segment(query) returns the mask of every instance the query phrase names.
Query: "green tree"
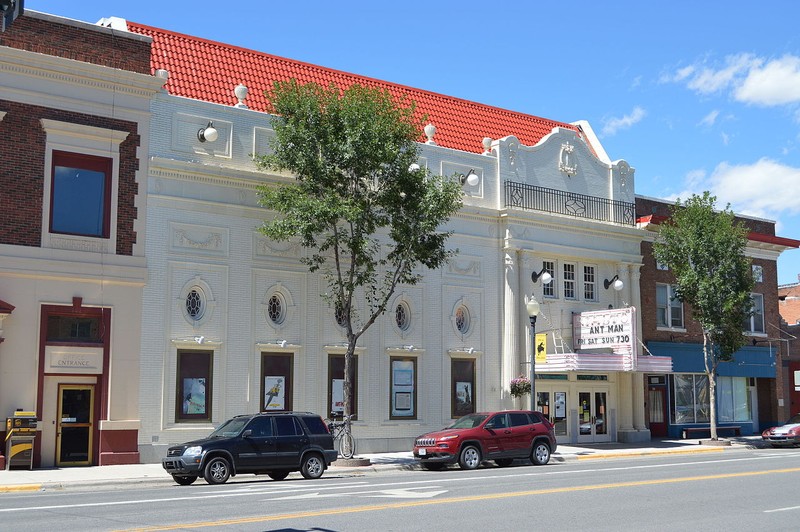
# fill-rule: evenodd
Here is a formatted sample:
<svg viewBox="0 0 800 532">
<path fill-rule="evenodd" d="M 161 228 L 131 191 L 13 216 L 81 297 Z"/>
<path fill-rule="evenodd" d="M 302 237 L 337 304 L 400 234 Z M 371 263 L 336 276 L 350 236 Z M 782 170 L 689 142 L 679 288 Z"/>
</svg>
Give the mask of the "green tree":
<svg viewBox="0 0 800 532">
<path fill-rule="evenodd" d="M 293 181 L 278 185 L 265 185 L 259 188 L 260 205 L 278 214 L 262 224 L 261 233 L 276 241 L 296 241 L 309 252 L 302 262 L 324 277 L 328 291 L 321 295 L 333 310 L 347 337 L 344 377 L 344 415 L 349 416 L 353 410 L 351 401 L 354 372 L 353 356 L 358 340 L 384 311 L 399 285 L 414 285 L 422 279 L 423 268 L 434 269 L 441 267 L 456 251 L 446 249 L 446 242 L 451 233 L 440 229 L 460 207 L 462 192 L 458 181 L 431 174 L 417 165 L 418 145 L 424 118 L 416 119 L 414 102 L 396 101 L 388 92 L 357 85 L 341 90 L 333 85 L 326 88 L 314 83 L 304 84 L 291 80 L 275 83 L 267 93 L 275 133 L 271 154 L 256 156 L 256 163 L 261 169 L 288 172 L 296 176 Z"/>
<path fill-rule="evenodd" d="M 737 222 L 729 205 L 721 212 L 714 210 L 716 198 L 706 191 L 702 196 L 694 195 L 683 204 L 678 200 L 672 210 L 670 219 L 660 227 L 659 240 L 654 243 L 654 254 L 657 261 L 668 266 L 675 276 L 677 299 L 689 305 L 694 319 L 701 325 L 703 333 L 703 350 L 706 375 L 709 383 L 710 419 L 711 440 L 717 440 L 716 407 L 716 376 L 719 362 L 732 360 L 734 353 L 747 342 L 743 332 L 743 323 L 751 314 L 751 292 L 753 285 L 751 262 L 744 254 L 748 232 L 741 222 Z"/>
</svg>

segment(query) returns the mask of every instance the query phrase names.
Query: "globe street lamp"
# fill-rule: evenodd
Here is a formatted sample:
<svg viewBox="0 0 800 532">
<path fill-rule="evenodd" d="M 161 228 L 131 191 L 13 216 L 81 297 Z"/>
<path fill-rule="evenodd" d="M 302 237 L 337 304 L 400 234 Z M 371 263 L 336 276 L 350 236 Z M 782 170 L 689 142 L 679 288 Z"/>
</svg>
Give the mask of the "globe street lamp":
<svg viewBox="0 0 800 532">
<path fill-rule="evenodd" d="M 540 311 L 540 305 L 533 294 L 526 304 L 526 309 L 529 317 L 530 323 L 531 351 L 530 370 L 531 394 L 531 410 L 535 410 L 536 393 L 535 388 L 535 353 L 536 349 L 535 332 L 535 326 L 538 315 Z"/>
</svg>

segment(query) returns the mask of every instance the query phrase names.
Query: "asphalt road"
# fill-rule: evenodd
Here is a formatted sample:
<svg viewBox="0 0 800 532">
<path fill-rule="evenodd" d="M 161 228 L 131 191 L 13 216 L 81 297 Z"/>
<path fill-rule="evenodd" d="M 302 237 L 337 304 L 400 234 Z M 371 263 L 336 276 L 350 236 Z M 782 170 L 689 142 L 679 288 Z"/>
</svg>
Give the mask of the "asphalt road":
<svg viewBox="0 0 800 532">
<path fill-rule="evenodd" d="M 105 488 L 0 494 L 0 528 L 6 530 L 42 531 L 67 530 L 180 530 L 213 529 L 257 531 L 278 530 L 282 531 L 545 530 L 741 530 L 796 529 L 800 514 L 800 449 L 744 449 L 734 452 L 694 455 L 644 457 L 556 463 L 540 467 L 522 464 L 506 468 L 489 467 L 473 471 L 451 469 L 440 472 L 396 470 L 381 473 L 328 475 L 313 482 L 294 474 L 280 482 L 249 476 L 241 476 L 222 486 L 211 486 L 200 481 L 191 486 Z"/>
</svg>

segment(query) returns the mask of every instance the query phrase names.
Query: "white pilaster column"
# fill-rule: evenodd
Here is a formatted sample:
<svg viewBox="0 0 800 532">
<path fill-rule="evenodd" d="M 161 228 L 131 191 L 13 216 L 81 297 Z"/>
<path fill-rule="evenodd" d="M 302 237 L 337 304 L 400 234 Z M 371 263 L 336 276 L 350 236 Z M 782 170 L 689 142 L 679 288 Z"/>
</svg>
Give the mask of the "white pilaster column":
<svg viewBox="0 0 800 532">
<path fill-rule="evenodd" d="M 628 372 L 620 372 L 618 375 L 619 382 L 618 387 L 619 393 L 617 413 L 618 411 L 618 422 L 620 431 L 630 431 L 634 429 L 633 422 L 632 385 L 632 373 Z"/>
<path fill-rule="evenodd" d="M 648 430 L 645 424 L 645 413 L 644 408 L 645 404 L 644 381 L 644 375 L 640 372 L 636 372 L 632 374 L 633 388 L 633 418 L 634 428 L 639 431 L 644 431 Z"/>
<path fill-rule="evenodd" d="M 519 288 L 519 277 L 518 273 L 519 263 L 519 251 L 507 248 L 503 251 L 504 281 L 503 308 L 503 342 L 502 367 L 500 376 L 501 380 L 498 389 L 502 393 L 508 386 L 511 379 L 518 374 L 520 365 L 519 350 L 519 302 L 518 298 Z M 503 400 L 508 408 L 513 407 L 513 398 L 508 394 Z"/>
<path fill-rule="evenodd" d="M 645 403 L 644 374 L 636 370 L 633 375 L 632 384 L 633 425 L 636 430 L 643 431 L 647 431 L 645 423 Z M 643 348 L 641 344 L 642 318 L 640 285 L 641 279 L 640 264 L 629 264 L 631 284 L 630 282 L 631 289 L 630 294 L 631 300 L 630 304 L 636 308 L 637 334 L 637 338 L 635 348 L 635 353 L 637 357 L 642 354 Z"/>
</svg>

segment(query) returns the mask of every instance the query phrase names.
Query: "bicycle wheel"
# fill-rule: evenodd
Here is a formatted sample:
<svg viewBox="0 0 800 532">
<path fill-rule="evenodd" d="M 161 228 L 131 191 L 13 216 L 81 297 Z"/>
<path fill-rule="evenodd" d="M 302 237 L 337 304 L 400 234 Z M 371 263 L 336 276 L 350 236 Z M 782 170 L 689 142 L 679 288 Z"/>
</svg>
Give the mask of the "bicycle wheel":
<svg viewBox="0 0 800 532">
<path fill-rule="evenodd" d="M 340 453 L 344 459 L 348 459 L 352 458 L 355 453 L 355 441 L 351 433 L 344 433 L 341 435 L 340 446 Z"/>
</svg>

